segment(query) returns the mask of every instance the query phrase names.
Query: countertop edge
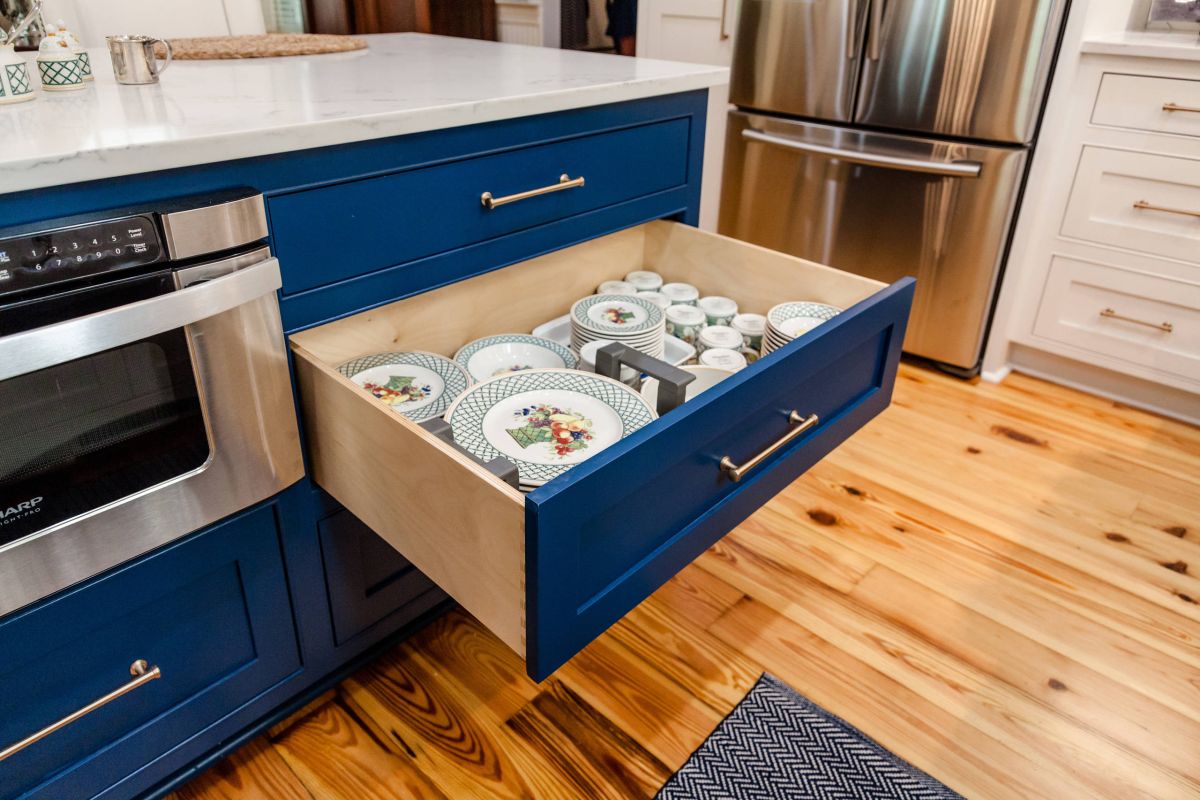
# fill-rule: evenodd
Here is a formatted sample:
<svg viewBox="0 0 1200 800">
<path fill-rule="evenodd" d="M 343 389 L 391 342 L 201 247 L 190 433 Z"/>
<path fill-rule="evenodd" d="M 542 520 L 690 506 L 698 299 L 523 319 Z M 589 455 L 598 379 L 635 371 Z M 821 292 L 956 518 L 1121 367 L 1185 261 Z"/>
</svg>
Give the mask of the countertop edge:
<svg viewBox="0 0 1200 800">
<path fill-rule="evenodd" d="M 1107 55 L 1181 61 L 1200 61 L 1200 43 L 1191 33 L 1161 33 L 1128 32 L 1120 34 L 1102 35 L 1089 37 L 1083 40 L 1079 51 L 1084 54 Z"/>
<path fill-rule="evenodd" d="M 0 194 L 42 189 L 142 173 L 286 153 L 577 109 L 711 88 L 728 83 L 729 68 L 697 65 L 697 71 L 690 74 L 622 82 L 536 94 L 507 96 L 493 100 L 476 101 L 304 124 L 163 142 L 48 155 L 30 159 L 9 161 L 0 166 Z"/>
</svg>

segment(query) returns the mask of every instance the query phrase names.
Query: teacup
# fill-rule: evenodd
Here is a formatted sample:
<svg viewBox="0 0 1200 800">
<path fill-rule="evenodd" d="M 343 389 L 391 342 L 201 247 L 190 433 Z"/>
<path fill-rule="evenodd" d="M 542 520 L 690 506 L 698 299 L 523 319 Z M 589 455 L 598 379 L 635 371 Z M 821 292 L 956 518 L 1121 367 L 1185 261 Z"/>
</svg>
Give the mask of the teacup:
<svg viewBox="0 0 1200 800">
<path fill-rule="evenodd" d="M 0 45 L 0 104 L 17 103 L 35 99 L 34 86 L 26 60 L 15 52 L 14 45 Z"/>
<path fill-rule="evenodd" d="M 700 299 L 697 304 L 706 314 L 708 326 L 729 326 L 738 311 L 737 303 L 730 298 L 721 296 L 708 296 Z"/>
<path fill-rule="evenodd" d="M 676 305 L 668 306 L 665 312 L 667 333 L 692 345 L 696 344 L 697 338 L 705 325 L 706 319 L 703 311 L 692 305 Z"/>
<path fill-rule="evenodd" d="M 743 339 L 740 333 L 730 327 L 721 325 L 712 325 L 704 328 L 699 332 L 696 342 L 698 353 L 702 353 L 710 349 L 718 348 L 722 349 L 737 350 L 742 346 Z"/>
<path fill-rule="evenodd" d="M 695 286 L 684 283 L 668 283 L 660 287 L 658 291 L 665 295 L 671 300 L 672 304 L 696 306 L 699 296 L 699 291 Z"/>
</svg>

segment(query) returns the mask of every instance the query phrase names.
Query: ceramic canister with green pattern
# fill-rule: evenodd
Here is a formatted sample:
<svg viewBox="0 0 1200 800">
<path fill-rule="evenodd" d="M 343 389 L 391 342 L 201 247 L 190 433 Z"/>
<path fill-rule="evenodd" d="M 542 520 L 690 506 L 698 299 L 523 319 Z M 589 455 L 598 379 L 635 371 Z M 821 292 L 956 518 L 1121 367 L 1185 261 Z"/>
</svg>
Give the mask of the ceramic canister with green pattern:
<svg viewBox="0 0 1200 800">
<path fill-rule="evenodd" d="M 15 52 L 13 45 L 0 45 L 0 104 L 17 103 L 32 100 L 36 97 L 33 84 L 26 60 Z"/>
</svg>

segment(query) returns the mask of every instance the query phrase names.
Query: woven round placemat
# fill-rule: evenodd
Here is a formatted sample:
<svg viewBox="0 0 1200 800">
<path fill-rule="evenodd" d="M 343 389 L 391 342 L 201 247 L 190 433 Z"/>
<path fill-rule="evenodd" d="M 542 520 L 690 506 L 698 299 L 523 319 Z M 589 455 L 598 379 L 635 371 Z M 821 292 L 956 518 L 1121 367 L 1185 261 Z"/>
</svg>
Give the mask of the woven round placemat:
<svg viewBox="0 0 1200 800">
<path fill-rule="evenodd" d="M 170 39 L 174 59 L 182 60 L 204 60 L 257 58 L 335 53 L 364 49 L 368 46 L 364 40 L 349 36 L 321 34 L 277 34 L 205 37 L 175 38 Z M 161 43 L 156 46 L 157 54 L 160 58 L 165 57 L 165 48 Z"/>
</svg>

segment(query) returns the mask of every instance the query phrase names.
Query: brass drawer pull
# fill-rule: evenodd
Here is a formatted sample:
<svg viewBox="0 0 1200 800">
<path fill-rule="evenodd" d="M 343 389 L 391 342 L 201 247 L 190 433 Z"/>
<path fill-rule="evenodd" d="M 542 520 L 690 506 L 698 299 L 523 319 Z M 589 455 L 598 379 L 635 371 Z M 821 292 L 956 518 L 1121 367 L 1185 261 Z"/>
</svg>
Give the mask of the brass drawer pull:
<svg viewBox="0 0 1200 800">
<path fill-rule="evenodd" d="M 158 666 L 150 667 L 145 660 L 139 659 L 131 664 L 129 670 L 134 679 L 109 693 L 95 700 L 63 718 L 0 751 L 0 761 L 4 760 L 109 703 L 149 682 L 161 677 L 161 672 Z"/>
<path fill-rule="evenodd" d="M 484 192 L 481 196 L 481 204 L 488 209 L 493 209 L 500 206 L 537 196 L 584 186 L 586 181 L 583 176 L 573 179 L 564 173 L 560 177 L 558 183 L 497 198 L 493 196 L 491 192 Z"/>
<path fill-rule="evenodd" d="M 1173 332 L 1174 328 L 1172 323 L 1167 322 L 1155 323 L 1142 320 L 1119 314 L 1113 308 L 1106 308 L 1100 311 L 1100 316 L 1107 318 L 1123 321 L 1156 329 L 1169 333 Z"/>
<path fill-rule="evenodd" d="M 736 465 L 727 455 L 720 460 L 720 469 L 735 482 L 739 482 L 745 475 L 759 465 L 773 454 L 804 433 L 818 425 L 819 417 L 815 414 L 810 415 L 806 418 L 801 416 L 798 411 L 793 410 L 788 417 L 788 423 L 794 427 L 778 440 L 740 466 Z"/>
<path fill-rule="evenodd" d="M 1180 105 L 1173 102 L 1163 103 L 1162 110 L 1168 112 L 1177 112 L 1200 113 L 1200 107 L 1192 107 Z"/>
<path fill-rule="evenodd" d="M 1140 210 L 1148 210 L 1167 213 L 1194 217 L 1200 219 L 1200 211 L 1195 211 L 1154 205 L 1144 200 L 1139 200 L 1133 204 L 1133 208 Z"/>
</svg>

